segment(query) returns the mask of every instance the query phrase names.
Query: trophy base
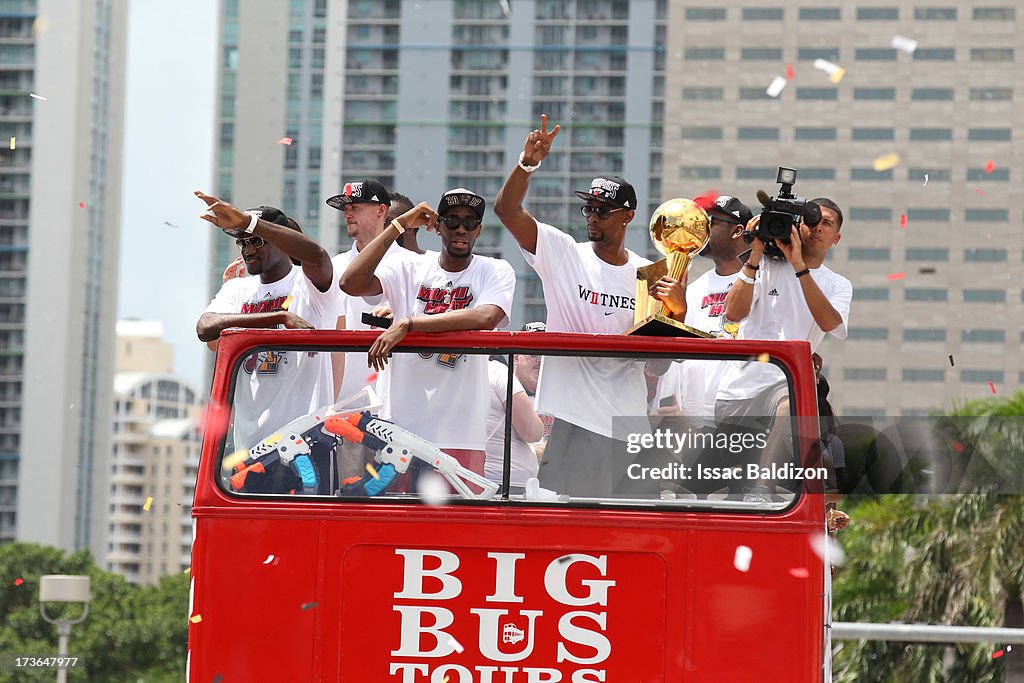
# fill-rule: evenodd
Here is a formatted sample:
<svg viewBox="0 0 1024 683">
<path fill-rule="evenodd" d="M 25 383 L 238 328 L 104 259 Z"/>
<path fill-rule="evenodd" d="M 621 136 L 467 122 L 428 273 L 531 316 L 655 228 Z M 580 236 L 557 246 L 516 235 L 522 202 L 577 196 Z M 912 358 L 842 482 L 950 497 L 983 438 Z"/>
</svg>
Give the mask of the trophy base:
<svg viewBox="0 0 1024 683">
<path fill-rule="evenodd" d="M 622 334 L 631 335 L 665 337 L 683 337 L 714 338 L 714 335 L 695 328 L 662 315 L 658 314 L 635 323 Z"/>
</svg>

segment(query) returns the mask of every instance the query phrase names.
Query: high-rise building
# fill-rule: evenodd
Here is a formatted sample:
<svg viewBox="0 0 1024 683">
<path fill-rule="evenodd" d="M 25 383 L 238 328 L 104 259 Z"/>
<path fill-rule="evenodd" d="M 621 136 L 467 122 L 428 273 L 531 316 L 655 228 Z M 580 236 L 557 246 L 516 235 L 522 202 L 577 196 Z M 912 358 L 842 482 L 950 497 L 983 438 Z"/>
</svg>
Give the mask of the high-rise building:
<svg viewBox="0 0 1024 683">
<path fill-rule="evenodd" d="M 787 166 L 799 169 L 795 192 L 804 197 L 829 196 L 845 211 L 841 240 L 826 265 L 851 279 L 855 290 L 847 341 L 826 341 L 821 348 L 836 410 L 849 415 L 916 414 L 949 407 L 955 400 L 1009 393 L 1024 381 L 1024 363 L 1018 349 L 1024 337 L 1020 315 L 1024 276 L 1024 195 L 1012 189 L 1024 171 L 1015 138 L 1021 131 L 1020 80 L 1024 10 L 1014 2 L 879 0 L 868 4 L 693 0 L 669 0 L 666 51 L 663 195 L 692 196 L 711 188 L 738 196 L 757 209 L 756 189 L 777 195 L 776 167 Z M 791 78 L 777 98 L 765 93 L 769 83 L 789 70 Z M 893 49 L 895 35 L 918 41 L 913 52 Z M 837 79 L 814 64 L 821 59 L 846 69 Z"/>
<path fill-rule="evenodd" d="M 117 371 L 114 380 L 113 438 L 108 480 L 107 545 L 102 557 L 108 570 L 119 572 L 133 583 L 154 584 L 164 575 L 179 572 L 189 566 L 191 547 L 191 509 L 201 447 L 198 421 L 201 397 L 187 382 L 171 373 L 173 348 L 162 341 L 162 327 L 151 321 L 117 321 Z"/>
<path fill-rule="evenodd" d="M 15 538 L 72 549 L 91 548 L 98 556 L 106 527 L 105 478 L 110 440 L 112 356 L 117 286 L 127 2 L 123 0 L 93 0 L 71 3 L 52 0 L 4 0 L 0 5 L 0 121 L 4 142 L 0 155 L 0 411 L 0 541 Z"/>
<path fill-rule="evenodd" d="M 538 126 L 541 112 L 566 129 L 533 181 L 527 207 L 539 218 L 582 235 L 585 224 L 571 190 L 587 188 L 595 175 L 618 174 L 633 182 L 642 201 L 637 223 L 646 224 L 648 206 L 660 203 L 661 130 L 665 26 L 664 3 L 653 0 L 518 0 L 505 4 L 489 0 L 418 2 L 411 0 L 353 0 L 347 3 L 312 0 L 288 3 L 223 0 L 220 74 L 219 143 L 216 163 L 217 192 L 240 205 L 278 204 L 330 250 L 348 249 L 341 213 L 323 207 L 324 198 L 339 191 L 345 181 L 372 177 L 418 201 L 435 202 L 444 190 L 461 185 L 477 191 L 491 203 L 517 159 L 528 131 Z M 489 211 L 477 252 L 509 259 L 519 276 L 514 319 L 544 319 L 539 281 L 522 260 L 513 239 Z M 237 254 L 229 239 L 216 235 L 210 285 L 215 292 L 223 269 Z M 650 246 L 644 229 L 630 236 L 632 248 L 646 253 Z"/>
</svg>

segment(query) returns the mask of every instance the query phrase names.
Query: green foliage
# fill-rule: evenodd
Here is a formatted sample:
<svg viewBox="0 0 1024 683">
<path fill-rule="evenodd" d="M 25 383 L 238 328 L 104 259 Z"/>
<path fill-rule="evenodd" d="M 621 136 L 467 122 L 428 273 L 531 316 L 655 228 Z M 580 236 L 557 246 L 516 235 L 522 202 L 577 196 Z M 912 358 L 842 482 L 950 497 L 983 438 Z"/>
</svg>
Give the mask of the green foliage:
<svg viewBox="0 0 1024 683">
<path fill-rule="evenodd" d="M 81 552 L 66 556 L 60 549 L 26 543 L 12 543 L 0 546 L 0 579 L 4 583 L 0 595 L 0 653 L 55 656 L 57 651 L 57 628 L 45 622 L 39 612 L 39 577 L 48 574 L 90 575 L 92 599 L 86 621 L 72 627 L 68 654 L 80 657 L 78 665 L 69 671 L 68 681 L 93 681 L 158 683 L 183 680 L 185 666 L 189 577 L 183 574 L 165 577 L 154 587 L 132 586 L 121 576 L 96 567 L 89 552 Z M 28 681 L 53 681 L 54 670 L 23 671 L 0 671 L 0 683 Z M 47 606 L 49 616 L 61 616 L 60 606 Z M 76 605 L 63 606 L 66 611 L 79 613 Z M 15 586 L 19 577 L 25 582 Z"/>
</svg>

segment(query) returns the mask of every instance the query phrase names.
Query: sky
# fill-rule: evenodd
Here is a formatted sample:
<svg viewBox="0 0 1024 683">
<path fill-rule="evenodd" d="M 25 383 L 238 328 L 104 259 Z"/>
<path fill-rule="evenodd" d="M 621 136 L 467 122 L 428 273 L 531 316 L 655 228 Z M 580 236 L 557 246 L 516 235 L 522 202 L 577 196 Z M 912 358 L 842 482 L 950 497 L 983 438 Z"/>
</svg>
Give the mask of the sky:
<svg viewBox="0 0 1024 683">
<path fill-rule="evenodd" d="M 209 232 L 212 228 L 198 217 L 203 204 L 191 194 L 196 189 L 211 191 L 217 27 L 217 3 L 206 0 L 178 0 L 172 3 L 131 0 L 129 14 L 127 77 L 123 169 L 123 202 L 118 317 L 162 321 L 165 340 L 175 347 L 175 371 L 202 391 L 203 367 L 208 350 L 195 337 L 195 323 L 208 301 L 206 286 Z"/>
</svg>

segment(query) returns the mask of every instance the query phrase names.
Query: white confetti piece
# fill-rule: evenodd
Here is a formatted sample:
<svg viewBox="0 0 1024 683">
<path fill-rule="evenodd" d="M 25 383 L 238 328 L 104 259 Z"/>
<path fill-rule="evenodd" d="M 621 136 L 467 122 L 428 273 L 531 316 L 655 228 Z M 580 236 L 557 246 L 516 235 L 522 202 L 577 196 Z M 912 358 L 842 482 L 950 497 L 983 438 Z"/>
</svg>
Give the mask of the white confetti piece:
<svg viewBox="0 0 1024 683">
<path fill-rule="evenodd" d="M 810 540 L 812 549 L 817 556 L 824 562 L 829 562 L 836 566 L 844 566 L 846 559 L 845 552 L 839 544 L 830 536 L 824 533 L 813 535 Z"/>
<path fill-rule="evenodd" d="M 748 572 L 750 568 L 752 557 L 752 549 L 745 545 L 741 545 L 736 548 L 734 556 L 734 567 L 741 572 Z"/>
<path fill-rule="evenodd" d="M 271 563 L 274 561 L 275 557 L 273 554 L 269 554 L 262 564 L 266 565 Z"/>
<path fill-rule="evenodd" d="M 917 49 L 918 43 L 916 40 L 899 35 L 894 35 L 891 41 L 891 47 L 898 50 L 909 54 L 913 53 Z"/>
<path fill-rule="evenodd" d="M 460 654 L 464 652 L 464 648 L 453 636 L 449 636 L 448 644 L 458 653 Z"/>
<path fill-rule="evenodd" d="M 9 149 L 11 150 L 15 150 L 16 148 L 16 139 L 15 135 L 10 137 Z"/>
<path fill-rule="evenodd" d="M 924 182 L 922 186 L 927 186 L 929 179 L 929 178 L 928 174 L 924 174 Z"/>
<path fill-rule="evenodd" d="M 774 99 L 779 96 L 787 84 L 787 79 L 782 76 L 776 76 L 766 90 L 766 94 Z"/>
<path fill-rule="evenodd" d="M 813 63 L 813 68 L 823 71 L 830 76 L 839 71 L 844 70 L 836 64 L 826 60 L 818 58 Z"/>
<path fill-rule="evenodd" d="M 449 489 L 447 482 L 444 478 L 433 472 L 426 472 L 419 477 L 417 488 L 422 501 L 430 505 L 441 505 L 445 504 Z"/>
<path fill-rule="evenodd" d="M 35 93 L 30 93 L 29 96 L 31 98 L 43 101 L 47 101 L 47 98 L 43 96 L 39 95 Z"/>
<path fill-rule="evenodd" d="M 508 0 L 499 0 L 499 5 L 505 18 L 509 18 L 511 10 Z"/>
</svg>

